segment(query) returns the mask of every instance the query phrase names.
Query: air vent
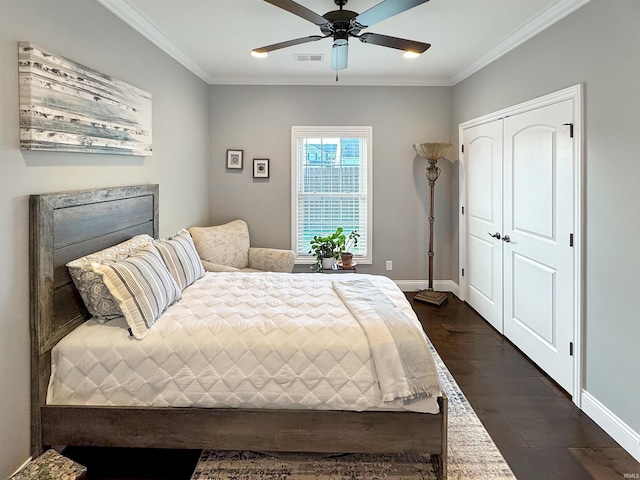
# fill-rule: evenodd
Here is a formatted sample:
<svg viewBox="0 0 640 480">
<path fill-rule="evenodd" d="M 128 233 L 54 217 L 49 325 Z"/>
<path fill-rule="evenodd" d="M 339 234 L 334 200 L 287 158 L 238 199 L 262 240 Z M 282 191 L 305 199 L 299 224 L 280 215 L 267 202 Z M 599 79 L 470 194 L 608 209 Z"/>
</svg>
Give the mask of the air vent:
<svg viewBox="0 0 640 480">
<path fill-rule="evenodd" d="M 294 54 L 295 61 L 298 62 L 322 62 L 325 55 L 321 54 Z"/>
</svg>

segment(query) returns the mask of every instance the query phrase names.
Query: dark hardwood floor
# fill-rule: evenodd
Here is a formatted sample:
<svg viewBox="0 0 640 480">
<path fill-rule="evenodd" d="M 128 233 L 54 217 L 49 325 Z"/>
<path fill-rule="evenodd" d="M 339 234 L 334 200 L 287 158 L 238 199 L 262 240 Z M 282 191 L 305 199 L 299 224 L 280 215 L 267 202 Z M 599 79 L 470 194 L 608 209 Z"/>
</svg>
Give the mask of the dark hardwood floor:
<svg viewBox="0 0 640 480">
<path fill-rule="evenodd" d="M 426 332 L 446 365 L 519 480 L 599 480 L 637 478 L 640 473 L 640 465 L 598 426 L 575 406 L 568 395 L 541 371 L 532 362 L 465 303 L 449 293 L 449 301 L 440 308 L 414 301 L 413 306 Z"/>
<path fill-rule="evenodd" d="M 609 480 L 631 478 L 640 478 L 640 465 L 588 417 L 575 407 L 566 393 L 561 389 L 467 305 L 450 294 L 448 302 L 439 307 L 413 302 L 414 308 L 430 339 L 519 480 Z M 67 448 L 64 454 L 88 467 L 88 479 L 147 479 L 188 480 L 197 461 L 199 451 L 109 449 L 103 448 Z M 413 294 L 407 293 L 407 297 L 412 300 Z"/>
</svg>

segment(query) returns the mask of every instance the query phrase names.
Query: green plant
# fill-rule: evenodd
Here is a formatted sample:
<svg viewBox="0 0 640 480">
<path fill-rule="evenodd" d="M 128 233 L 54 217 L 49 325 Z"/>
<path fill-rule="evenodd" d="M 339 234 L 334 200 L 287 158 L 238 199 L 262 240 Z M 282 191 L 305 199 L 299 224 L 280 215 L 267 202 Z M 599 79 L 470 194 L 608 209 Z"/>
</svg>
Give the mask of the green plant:
<svg viewBox="0 0 640 480">
<path fill-rule="evenodd" d="M 338 227 L 335 232 L 326 236 L 314 236 L 312 241 L 310 242 L 311 250 L 308 252 L 314 254 L 319 265 L 323 258 L 335 258 L 337 259 L 341 249 L 344 245 L 346 238 L 342 233 L 343 229 Z"/>
<path fill-rule="evenodd" d="M 357 245 L 359 235 L 356 231 L 352 231 L 348 236 L 343 233 L 344 229 L 339 226 L 336 231 L 326 236 L 315 236 L 310 243 L 311 249 L 308 253 L 313 253 L 319 266 L 322 262 L 322 258 L 331 258 L 338 259 L 341 253 L 347 253 L 352 247 Z"/>
<path fill-rule="evenodd" d="M 360 235 L 357 231 L 353 230 L 343 241 L 343 245 L 341 249 L 340 253 L 348 253 L 351 248 L 357 246 Z M 341 236 L 344 237 L 344 235 Z"/>
</svg>

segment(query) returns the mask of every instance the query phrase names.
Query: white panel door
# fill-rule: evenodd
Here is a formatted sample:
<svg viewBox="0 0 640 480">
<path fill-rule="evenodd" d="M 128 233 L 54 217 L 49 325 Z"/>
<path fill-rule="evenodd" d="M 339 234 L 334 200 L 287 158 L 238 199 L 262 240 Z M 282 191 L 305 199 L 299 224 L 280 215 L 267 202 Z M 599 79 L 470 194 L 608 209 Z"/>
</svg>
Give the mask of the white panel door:
<svg viewBox="0 0 640 480">
<path fill-rule="evenodd" d="M 574 338 L 574 253 L 569 241 L 574 227 L 573 156 L 573 141 L 568 124 L 573 124 L 572 100 L 559 103 L 509 117 L 504 120 L 504 233 L 508 238 L 503 237 L 504 251 L 504 334 L 568 392 L 573 393 L 573 359 L 570 353 L 570 344 Z"/>
<path fill-rule="evenodd" d="M 468 295 L 467 302 L 495 328 L 503 334 L 503 276 L 502 253 L 503 243 L 500 239 L 503 230 L 502 209 L 503 196 L 502 177 L 503 149 L 503 128 L 501 119 L 489 123 L 465 129 L 463 135 L 463 143 L 465 150 L 467 185 L 466 215 L 467 221 L 467 241 L 468 259 L 465 274 L 468 280 Z"/>
</svg>

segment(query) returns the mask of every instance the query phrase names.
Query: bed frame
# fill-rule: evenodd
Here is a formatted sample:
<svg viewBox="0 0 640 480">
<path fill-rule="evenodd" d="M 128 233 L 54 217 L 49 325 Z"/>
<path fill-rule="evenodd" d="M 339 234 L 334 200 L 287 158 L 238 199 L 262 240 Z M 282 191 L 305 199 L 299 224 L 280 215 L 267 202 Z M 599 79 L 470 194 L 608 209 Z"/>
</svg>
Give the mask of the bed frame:
<svg viewBox="0 0 640 480">
<path fill-rule="evenodd" d="M 145 233 L 158 238 L 158 185 L 136 186 L 35 195 L 30 196 L 30 309 L 32 353 L 31 362 L 32 455 L 39 455 L 47 445 L 65 445 L 155 448 L 182 448 L 273 451 L 392 453 L 430 453 L 440 479 L 446 477 L 447 431 L 447 396 L 439 397 L 440 414 L 389 411 L 361 412 L 335 411 L 130 407 L 74 406 L 46 405 L 46 394 L 51 371 L 51 350 L 59 340 L 90 317 L 65 267 L 68 261 L 119 243 L 135 235 Z"/>
</svg>

